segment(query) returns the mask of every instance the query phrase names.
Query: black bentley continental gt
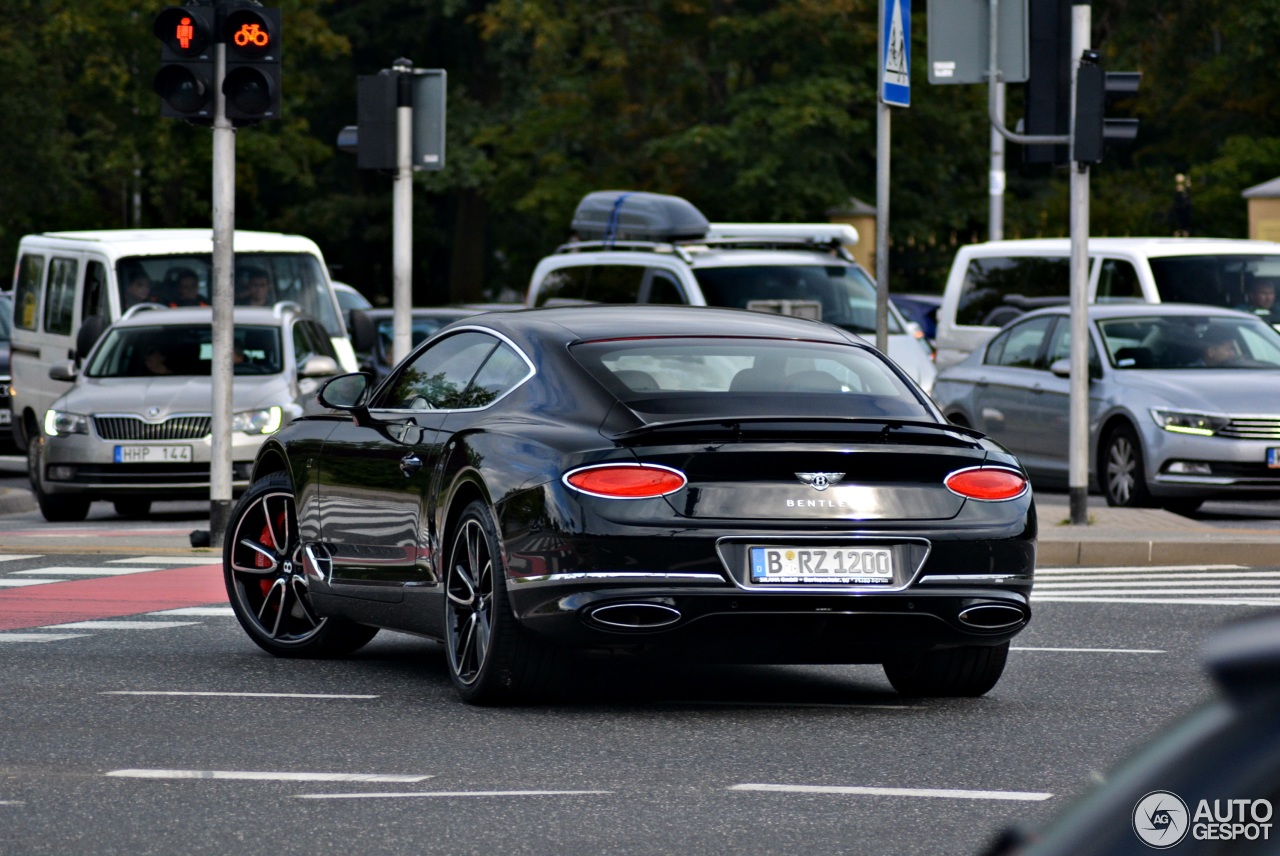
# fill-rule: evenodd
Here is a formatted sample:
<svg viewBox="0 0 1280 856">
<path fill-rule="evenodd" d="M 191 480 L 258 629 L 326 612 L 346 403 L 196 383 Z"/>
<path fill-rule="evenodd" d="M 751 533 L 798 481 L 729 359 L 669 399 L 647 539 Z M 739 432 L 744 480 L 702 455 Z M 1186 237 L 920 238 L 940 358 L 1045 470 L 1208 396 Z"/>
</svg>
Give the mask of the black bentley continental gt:
<svg viewBox="0 0 1280 856">
<path fill-rule="evenodd" d="M 376 386 L 363 373 L 334 377 L 319 393 L 328 413 L 296 420 L 267 440 L 256 460 L 254 480 L 228 521 L 223 566 L 231 604 L 253 642 L 279 656 L 336 656 L 354 652 L 383 627 L 442 640 L 452 680 L 464 701 L 485 704 L 537 697 L 572 680 L 577 658 L 598 653 L 712 662 L 881 664 L 894 688 L 906 695 L 974 696 L 992 689 L 1003 671 L 1010 641 L 1029 621 L 1037 526 L 1029 483 L 1017 459 L 980 433 L 948 424 L 927 396 L 892 363 L 858 337 L 822 323 L 749 311 L 653 306 L 585 306 L 478 315 L 456 321 L 422 343 Z"/>
</svg>

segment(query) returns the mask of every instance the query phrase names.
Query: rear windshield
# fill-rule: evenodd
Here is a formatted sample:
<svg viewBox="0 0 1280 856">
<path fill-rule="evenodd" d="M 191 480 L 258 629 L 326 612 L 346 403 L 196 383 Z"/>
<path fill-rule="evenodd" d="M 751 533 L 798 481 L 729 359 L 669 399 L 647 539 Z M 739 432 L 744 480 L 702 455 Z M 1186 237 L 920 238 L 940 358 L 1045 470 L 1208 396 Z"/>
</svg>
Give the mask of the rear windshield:
<svg viewBox="0 0 1280 856">
<path fill-rule="evenodd" d="M 881 416 L 933 420 L 933 415 L 915 392 L 874 350 L 853 345 L 762 339 L 718 338 L 658 338 L 582 343 L 570 350 L 582 366 L 635 411 L 669 415 L 790 415 Z"/>
<path fill-rule="evenodd" d="M 236 253 L 233 288 L 235 305 L 272 305 L 285 300 L 298 304 L 304 313 L 318 319 L 331 337 L 345 336 L 345 332 L 337 310 L 331 286 L 315 256 L 307 253 Z M 206 254 L 184 254 L 180 255 L 134 256 L 120 259 L 117 264 L 117 279 L 120 291 L 120 305 L 124 311 L 139 303 L 151 302 L 169 306 L 210 306 L 212 267 L 211 256 Z"/>
<path fill-rule="evenodd" d="M 175 325 L 115 327 L 108 330 L 101 345 L 94 352 L 86 374 L 93 378 L 173 376 L 210 376 L 212 360 L 212 327 L 208 325 Z M 283 369 L 279 328 L 274 327 L 239 325 L 234 330 L 234 373 L 238 375 L 277 374 Z"/>
<path fill-rule="evenodd" d="M 709 306 L 739 308 L 804 317 L 825 322 L 861 335 L 874 334 L 876 329 L 876 289 L 869 277 L 859 268 L 848 265 L 759 265 L 755 266 L 711 267 L 695 269 L 694 274 Z M 892 309 L 888 315 L 888 332 L 895 335 L 904 332 Z"/>
</svg>

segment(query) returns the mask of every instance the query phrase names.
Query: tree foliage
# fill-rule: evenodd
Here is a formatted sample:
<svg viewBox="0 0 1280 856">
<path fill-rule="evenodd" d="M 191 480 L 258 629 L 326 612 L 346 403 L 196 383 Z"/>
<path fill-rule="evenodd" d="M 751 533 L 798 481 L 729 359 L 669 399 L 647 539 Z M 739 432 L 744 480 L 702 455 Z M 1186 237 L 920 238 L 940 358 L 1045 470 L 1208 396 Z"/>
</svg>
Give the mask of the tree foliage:
<svg viewBox="0 0 1280 856">
<path fill-rule="evenodd" d="M 609 187 L 674 193 L 687 197 L 715 220 L 822 220 L 853 197 L 873 201 L 876 184 L 876 0 L 625 0 L 612 4 L 563 0 L 277 0 L 284 18 L 284 119 L 237 132 L 237 225 L 300 232 L 318 240 L 337 274 L 376 298 L 390 296 L 391 177 L 355 169 L 354 157 L 335 152 L 337 131 L 355 121 L 355 77 L 389 67 L 399 56 L 449 72 L 446 169 L 417 175 L 414 218 L 415 300 L 421 303 L 506 297 L 522 292 L 534 262 L 566 237 L 574 204 L 586 192 Z M 162 5 L 129 0 L 9 0 L 0 27 L 0 245 L 0 269 L 11 269 L 18 238 L 26 232 L 57 229 L 208 225 L 210 217 L 211 148 L 209 130 L 161 119 L 151 85 L 160 53 L 150 25 Z M 1093 4 L 1093 41 L 1109 69 L 1143 71 L 1142 90 L 1131 111 L 1143 121 L 1136 145 L 1111 152 L 1091 177 L 1093 234 L 1167 234 L 1175 173 L 1191 175 L 1197 233 L 1241 237 L 1247 230 L 1241 190 L 1280 174 L 1280 81 L 1273 73 L 1273 46 L 1280 38 L 1280 0 L 1099 0 Z M 892 112 L 890 235 L 896 246 L 951 246 L 986 236 L 989 138 L 985 86 L 929 86 L 924 2 L 915 4 L 912 107 Z M 1066 169 L 1022 165 L 1019 146 L 1008 145 L 1005 235 L 1067 234 Z M 1010 86 L 1010 125 L 1021 114 L 1020 91 Z M 927 273 L 910 285 L 930 287 Z"/>
</svg>

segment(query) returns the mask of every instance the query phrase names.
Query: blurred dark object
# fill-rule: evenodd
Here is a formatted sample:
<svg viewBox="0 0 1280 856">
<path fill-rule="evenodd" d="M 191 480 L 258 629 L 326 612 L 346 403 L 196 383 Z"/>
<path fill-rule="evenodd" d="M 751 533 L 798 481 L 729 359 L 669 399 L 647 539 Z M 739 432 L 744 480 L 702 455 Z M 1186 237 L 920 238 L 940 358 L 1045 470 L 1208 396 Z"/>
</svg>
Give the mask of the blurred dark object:
<svg viewBox="0 0 1280 856">
<path fill-rule="evenodd" d="M 211 546 L 211 534 L 209 530 L 195 530 L 190 533 L 189 537 L 190 543 L 192 547 L 207 547 Z"/>
<path fill-rule="evenodd" d="M 891 294 L 890 297 L 894 304 L 907 320 L 918 324 L 926 337 L 931 341 L 936 337 L 937 313 L 942 301 L 942 295 L 903 294 Z"/>
<path fill-rule="evenodd" d="M 1190 178 L 1182 174 L 1176 174 L 1175 179 L 1175 192 L 1173 205 L 1171 211 L 1171 218 L 1173 225 L 1173 237 L 1190 237 L 1192 228 L 1192 208 L 1190 192 Z"/>
</svg>

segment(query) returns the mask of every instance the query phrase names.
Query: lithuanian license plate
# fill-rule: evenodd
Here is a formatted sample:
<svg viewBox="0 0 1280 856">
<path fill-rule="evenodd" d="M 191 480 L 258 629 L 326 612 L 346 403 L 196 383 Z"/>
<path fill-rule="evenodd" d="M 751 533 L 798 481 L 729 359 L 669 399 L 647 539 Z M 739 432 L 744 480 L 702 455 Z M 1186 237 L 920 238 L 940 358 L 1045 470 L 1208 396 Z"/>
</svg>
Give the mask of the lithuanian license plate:
<svg viewBox="0 0 1280 856">
<path fill-rule="evenodd" d="M 754 547 L 750 548 L 751 580 L 755 583 L 768 584 L 772 583 L 890 585 L 894 579 L 892 550 L 884 547 L 805 548 L 804 547 Z"/>
<path fill-rule="evenodd" d="M 1266 449 L 1266 460 L 1268 468 L 1280 468 L 1280 448 L 1275 448 L 1274 447 Z"/>
<path fill-rule="evenodd" d="M 188 445 L 116 445 L 114 451 L 114 463 L 179 463 L 192 462 L 192 447 Z"/>
</svg>

